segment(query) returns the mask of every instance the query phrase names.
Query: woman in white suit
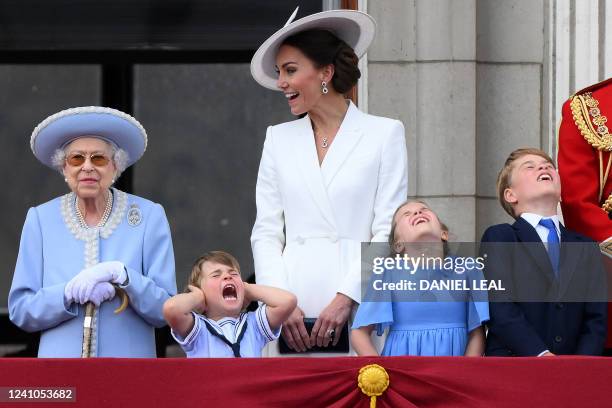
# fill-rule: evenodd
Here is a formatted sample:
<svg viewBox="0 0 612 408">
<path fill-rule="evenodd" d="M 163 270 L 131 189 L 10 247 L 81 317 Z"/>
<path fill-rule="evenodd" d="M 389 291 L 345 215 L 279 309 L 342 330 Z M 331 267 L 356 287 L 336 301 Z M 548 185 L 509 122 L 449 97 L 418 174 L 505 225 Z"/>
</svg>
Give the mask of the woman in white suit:
<svg viewBox="0 0 612 408">
<path fill-rule="evenodd" d="M 350 318 L 352 310 L 360 301 L 360 258 L 361 242 L 386 242 L 393 212 L 407 197 L 407 157 L 403 124 L 399 121 L 365 114 L 343 96 L 356 84 L 359 77 L 358 57 L 365 53 L 374 36 L 375 22 L 369 15 L 357 11 L 335 10 L 311 15 L 286 25 L 274 34 L 258 49 L 251 63 L 252 76 L 263 86 L 283 92 L 294 115 L 304 115 L 301 119 L 268 127 L 256 185 L 257 216 L 251 237 L 257 283 L 286 289 L 298 295 L 298 307 L 283 326 L 282 336 L 290 348 L 303 353 L 314 346 L 327 347 L 338 342 L 339 334 Z M 304 317 L 317 319 L 309 336 L 303 321 Z"/>
</svg>

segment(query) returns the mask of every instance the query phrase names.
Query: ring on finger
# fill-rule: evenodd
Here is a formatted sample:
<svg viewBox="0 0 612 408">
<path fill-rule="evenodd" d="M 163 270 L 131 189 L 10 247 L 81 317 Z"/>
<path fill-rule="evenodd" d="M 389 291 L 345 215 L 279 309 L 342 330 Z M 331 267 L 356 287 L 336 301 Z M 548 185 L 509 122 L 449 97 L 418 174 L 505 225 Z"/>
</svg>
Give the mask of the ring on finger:
<svg viewBox="0 0 612 408">
<path fill-rule="evenodd" d="M 333 329 L 329 329 L 326 333 L 327 337 L 331 338 L 329 339 L 332 340 L 333 340 L 335 335 L 335 330 Z"/>
</svg>

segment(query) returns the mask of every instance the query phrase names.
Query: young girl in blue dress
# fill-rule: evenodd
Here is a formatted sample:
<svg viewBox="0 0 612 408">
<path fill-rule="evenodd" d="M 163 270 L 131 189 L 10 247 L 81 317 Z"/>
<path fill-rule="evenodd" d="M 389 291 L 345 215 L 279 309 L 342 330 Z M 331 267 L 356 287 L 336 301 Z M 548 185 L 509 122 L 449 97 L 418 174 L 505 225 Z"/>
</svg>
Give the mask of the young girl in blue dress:
<svg viewBox="0 0 612 408">
<path fill-rule="evenodd" d="M 351 341 L 358 355 L 379 355 L 371 340 L 371 333 L 375 330 L 380 337 L 388 326 L 389 332 L 381 355 L 386 356 L 412 355 L 417 356 L 481 356 L 485 346 L 485 336 L 482 324 L 489 319 L 488 302 L 473 299 L 483 300 L 483 295 L 478 296 L 467 289 L 452 292 L 439 290 L 427 293 L 422 291 L 417 295 L 413 295 L 411 302 L 406 295 L 387 290 L 373 298 L 371 294 L 367 295 L 359 307 L 353 323 Z M 448 231 L 435 214 L 423 201 L 408 201 L 400 206 L 394 214 L 389 240 L 393 255 L 397 254 L 418 257 L 427 252 L 427 257 L 439 257 L 446 261 L 446 242 L 448 238 Z M 413 276 L 404 271 L 400 271 L 402 277 L 413 277 L 452 276 L 458 270 L 450 271 L 418 269 Z M 396 275 L 396 271 L 387 269 L 385 280 Z M 429 297 L 429 301 L 415 300 L 415 296 Z M 439 300 L 432 302 L 432 296 Z M 391 278 L 396 283 L 399 279 Z"/>
</svg>

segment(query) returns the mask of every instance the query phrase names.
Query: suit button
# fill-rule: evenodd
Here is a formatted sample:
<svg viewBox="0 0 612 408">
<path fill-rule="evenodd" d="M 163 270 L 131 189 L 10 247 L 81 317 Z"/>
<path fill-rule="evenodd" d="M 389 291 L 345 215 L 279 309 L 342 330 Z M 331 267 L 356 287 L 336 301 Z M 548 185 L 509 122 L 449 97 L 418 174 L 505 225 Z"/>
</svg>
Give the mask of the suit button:
<svg viewBox="0 0 612 408">
<path fill-rule="evenodd" d="M 560 336 L 556 336 L 554 340 L 556 341 L 554 342 L 560 343 L 562 341 L 562 337 Z"/>
<path fill-rule="evenodd" d="M 561 303 L 557 303 L 556 306 L 557 309 L 563 309 L 564 307 L 565 306 Z"/>
</svg>

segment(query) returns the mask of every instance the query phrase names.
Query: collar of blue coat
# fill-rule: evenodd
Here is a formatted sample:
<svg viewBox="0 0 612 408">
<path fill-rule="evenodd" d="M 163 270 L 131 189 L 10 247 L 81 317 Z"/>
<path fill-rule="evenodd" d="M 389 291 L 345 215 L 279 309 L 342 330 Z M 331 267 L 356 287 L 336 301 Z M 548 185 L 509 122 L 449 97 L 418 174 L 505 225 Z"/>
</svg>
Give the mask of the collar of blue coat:
<svg viewBox="0 0 612 408">
<path fill-rule="evenodd" d="M 126 213 L 128 197 L 126 193 L 114 188 L 112 189 L 113 197 L 113 207 L 106 223 L 102 226 L 89 228 L 82 225 L 77 215 L 75 205 L 75 200 L 76 196 L 74 192 L 69 193 L 61 197 L 61 211 L 64 222 L 69 230 L 78 239 L 88 242 L 97 240 L 98 233 L 104 240 L 111 235 L 120 223 Z"/>
</svg>

